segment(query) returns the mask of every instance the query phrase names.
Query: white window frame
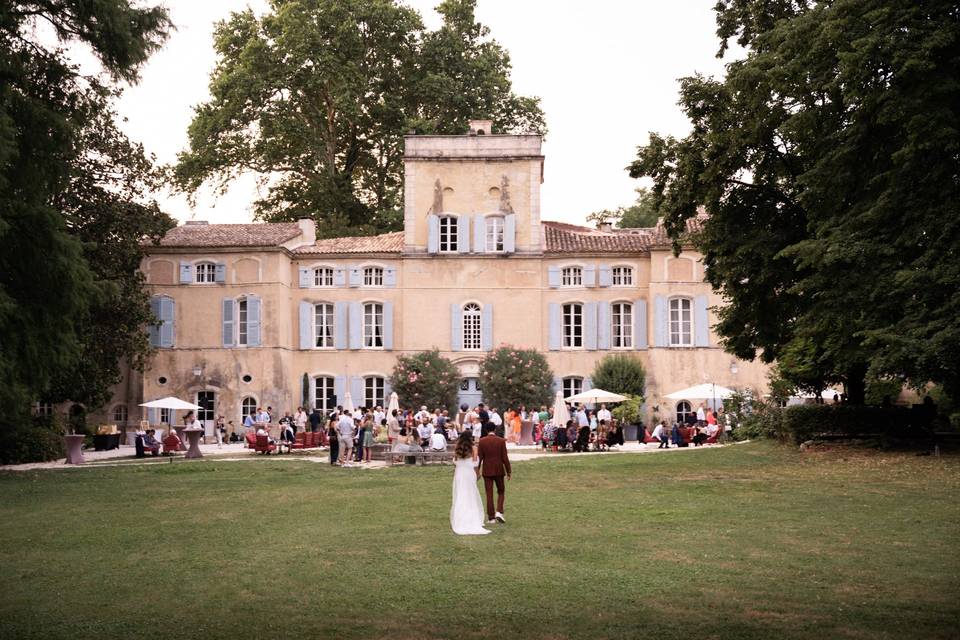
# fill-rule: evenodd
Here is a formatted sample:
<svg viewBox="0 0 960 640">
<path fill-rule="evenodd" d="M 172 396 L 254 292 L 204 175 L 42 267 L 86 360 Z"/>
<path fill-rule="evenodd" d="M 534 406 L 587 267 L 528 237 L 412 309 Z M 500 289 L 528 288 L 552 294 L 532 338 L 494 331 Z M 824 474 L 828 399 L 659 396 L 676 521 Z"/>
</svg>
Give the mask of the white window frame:
<svg viewBox="0 0 960 640">
<path fill-rule="evenodd" d="M 255 418 L 258 405 L 258 400 L 253 396 L 244 396 L 241 400 L 241 409 L 240 424 L 243 425 L 247 416 L 249 415 Z M 248 414 L 246 405 L 248 400 L 252 402 L 252 407 Z"/>
<path fill-rule="evenodd" d="M 34 415 L 40 417 L 48 417 L 52 416 L 54 412 L 54 408 L 52 403 L 48 402 L 39 401 L 34 404 Z"/>
<path fill-rule="evenodd" d="M 380 302 L 371 301 L 363 303 L 362 330 L 362 348 L 367 349 L 384 349 L 384 304 Z"/>
<path fill-rule="evenodd" d="M 611 270 L 611 282 L 613 287 L 630 287 L 634 286 L 634 268 L 629 265 L 614 265 Z"/>
<path fill-rule="evenodd" d="M 195 264 L 194 267 L 194 284 L 214 284 L 216 281 L 216 263 L 208 261 L 203 261 Z"/>
<path fill-rule="evenodd" d="M 385 388 L 385 377 L 378 375 L 370 375 L 363 378 L 364 384 L 364 406 L 371 409 L 377 406 L 386 407 Z M 371 388 L 373 392 L 371 396 Z"/>
<path fill-rule="evenodd" d="M 462 306 L 462 333 L 463 339 L 462 348 L 466 351 L 480 351 L 482 347 L 482 308 L 477 302 L 468 302 Z"/>
<path fill-rule="evenodd" d="M 314 339 L 313 344 L 313 348 L 318 349 L 333 349 L 335 345 L 335 307 L 333 303 L 325 302 L 318 302 L 313 305 L 313 333 Z M 323 319 L 321 322 L 321 312 Z"/>
<path fill-rule="evenodd" d="M 675 420 L 680 424 L 685 424 L 685 417 L 688 415 L 694 415 L 695 413 L 692 407 L 692 402 L 685 400 L 681 400 L 677 402 L 675 409 Z"/>
<path fill-rule="evenodd" d="M 485 253 L 502 253 L 505 247 L 504 240 L 504 232 L 505 220 L 503 216 L 492 215 L 485 218 L 484 230 L 485 242 Z"/>
<path fill-rule="evenodd" d="M 611 304 L 611 311 L 610 315 L 611 323 L 611 348 L 616 349 L 632 349 L 634 344 L 633 328 L 634 314 L 633 303 L 622 301 L 616 301 Z"/>
<path fill-rule="evenodd" d="M 129 413 L 128 408 L 126 404 L 118 404 L 113 407 L 111 414 L 114 422 L 117 423 L 127 423 L 129 420 Z M 122 409 L 122 417 L 117 417 L 121 415 L 120 409 Z"/>
<path fill-rule="evenodd" d="M 583 287 L 583 267 L 579 265 L 569 265 L 561 268 L 561 287 Z"/>
<path fill-rule="evenodd" d="M 332 288 L 334 285 L 334 278 L 335 268 L 328 266 L 317 266 L 312 269 L 312 278 L 314 288 Z"/>
<path fill-rule="evenodd" d="M 237 313 L 236 330 L 236 339 L 235 344 L 240 347 L 245 347 L 248 343 L 249 334 L 248 329 L 248 300 L 246 296 L 242 296 L 236 299 Z"/>
<path fill-rule="evenodd" d="M 441 253 L 454 253 L 458 252 L 458 218 L 454 216 L 446 215 L 439 216 L 438 227 L 438 251 Z"/>
<path fill-rule="evenodd" d="M 166 408 L 160 408 L 159 419 L 159 423 L 170 425 L 172 422 L 172 409 Z"/>
<path fill-rule="evenodd" d="M 673 297 L 668 300 L 668 343 L 670 347 L 692 347 L 694 333 L 693 310 L 693 299 L 688 297 Z"/>
<path fill-rule="evenodd" d="M 565 398 L 581 393 L 583 390 L 583 382 L 584 378 L 579 376 L 567 376 L 562 379 L 561 384 L 563 396 Z"/>
<path fill-rule="evenodd" d="M 335 380 L 334 376 L 321 374 L 312 377 L 312 391 L 314 395 L 313 405 L 324 415 L 328 415 L 335 407 L 326 405 L 327 396 L 333 393 L 335 386 Z M 337 398 L 337 401 L 342 402 L 342 398 Z M 322 383 L 318 388 L 318 382 Z"/>
<path fill-rule="evenodd" d="M 561 327 L 562 349 L 584 349 L 584 304 L 579 302 L 568 302 L 561 305 Z"/>
<path fill-rule="evenodd" d="M 384 275 L 385 269 L 381 266 L 371 265 L 362 267 L 362 286 L 369 287 L 380 288 L 384 286 Z"/>
</svg>

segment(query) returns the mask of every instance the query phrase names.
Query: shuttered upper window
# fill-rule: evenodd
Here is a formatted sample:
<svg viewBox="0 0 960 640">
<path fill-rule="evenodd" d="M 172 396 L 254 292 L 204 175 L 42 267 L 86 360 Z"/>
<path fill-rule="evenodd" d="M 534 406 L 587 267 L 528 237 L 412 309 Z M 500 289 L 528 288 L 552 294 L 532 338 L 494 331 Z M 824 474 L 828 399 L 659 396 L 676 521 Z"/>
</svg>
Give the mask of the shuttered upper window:
<svg viewBox="0 0 960 640">
<path fill-rule="evenodd" d="M 216 266 L 214 263 L 206 262 L 195 264 L 195 283 L 212 283 L 216 282 Z"/>
</svg>

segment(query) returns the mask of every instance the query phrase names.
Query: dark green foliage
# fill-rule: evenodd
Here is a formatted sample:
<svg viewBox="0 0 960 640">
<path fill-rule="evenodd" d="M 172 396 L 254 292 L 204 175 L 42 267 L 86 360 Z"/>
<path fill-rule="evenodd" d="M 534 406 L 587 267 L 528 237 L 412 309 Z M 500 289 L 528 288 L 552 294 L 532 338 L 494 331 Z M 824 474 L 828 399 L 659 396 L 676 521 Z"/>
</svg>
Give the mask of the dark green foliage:
<svg viewBox="0 0 960 640">
<path fill-rule="evenodd" d="M 645 392 L 645 371 L 641 362 L 637 357 L 625 354 L 615 354 L 606 356 L 598 362 L 591 376 L 593 387 L 619 394 L 639 397 L 642 403 Z"/>
<path fill-rule="evenodd" d="M 761 402 L 752 404 L 750 411 L 735 421 L 735 425 L 731 432 L 732 437 L 736 440 L 779 439 L 783 437 L 783 410 L 774 404 Z"/>
<path fill-rule="evenodd" d="M 614 211 L 604 210 L 587 215 L 587 221 L 597 223 L 609 222 L 619 228 L 649 228 L 657 225 L 659 214 L 653 194 L 646 188 L 636 188 L 637 198 L 634 204 L 626 207 L 620 207 Z"/>
<path fill-rule="evenodd" d="M 496 408 L 503 412 L 510 408 L 517 410 L 522 406 L 530 408 L 551 404 L 553 397 L 552 385 L 553 375 L 544 355 L 535 350 L 504 345 L 490 352 L 481 364 L 479 377 L 484 401 L 489 407 Z"/>
<path fill-rule="evenodd" d="M 465 133 L 469 118 L 489 116 L 498 131 L 544 131 L 544 121 L 538 99 L 515 96 L 511 91 L 509 55 L 489 36 L 489 30 L 474 20 L 475 0 L 446 0 L 437 8 L 445 22 L 437 31 L 426 32 L 419 13 L 393 0 L 272 0 L 271 11 L 260 17 L 250 10 L 232 14 L 215 29 L 215 46 L 219 60 L 210 82 L 211 101 L 198 106 L 189 130 L 190 149 L 181 154 L 172 176 L 177 187 L 191 195 L 207 182 L 224 189 L 238 174 L 250 171 L 269 183 L 265 197 L 254 204 L 259 219 L 277 221 L 308 217 L 318 220 L 318 232 L 327 237 L 398 230 L 402 227 L 403 136 L 413 129 L 421 133 Z"/>
<path fill-rule="evenodd" d="M 36 418 L 31 422 L 9 429 L 0 430 L 0 464 L 20 464 L 47 461 L 65 457 L 65 446 L 62 426 L 55 418 Z"/>
<path fill-rule="evenodd" d="M 390 377 L 390 385 L 397 394 L 402 407 L 418 409 L 422 406 L 427 406 L 429 411 L 439 408 L 455 412 L 460 379 L 456 366 L 449 360 L 442 357 L 436 349 L 411 355 L 400 355 Z"/>
<path fill-rule="evenodd" d="M 898 437 L 907 437 L 922 434 L 921 426 L 915 423 L 919 416 L 905 408 L 888 408 L 848 405 L 795 405 L 782 410 L 780 438 L 798 444 L 822 434 L 841 435 L 864 435 L 868 434 Z"/>
<path fill-rule="evenodd" d="M 960 299 L 955 295 L 960 281 L 960 178 L 956 169 L 960 143 L 960 19 L 955 2 L 892 3 L 881 0 L 794 1 L 722 0 L 717 5 L 718 34 L 725 44 L 732 37 L 749 50 L 746 58 L 730 64 L 724 81 L 695 76 L 682 80 L 681 105 L 692 122 L 692 134 L 681 140 L 652 134 L 630 169 L 632 176 L 652 176 L 656 201 L 671 235 L 678 239 L 701 205 L 711 214 L 696 242 L 703 252 L 709 281 L 725 298 L 717 327 L 727 349 L 739 357 L 779 361 L 782 376 L 814 388 L 842 381 L 852 402 L 864 402 L 866 376 L 905 378 L 919 386 L 932 379 L 954 393 L 960 390 Z"/>
</svg>

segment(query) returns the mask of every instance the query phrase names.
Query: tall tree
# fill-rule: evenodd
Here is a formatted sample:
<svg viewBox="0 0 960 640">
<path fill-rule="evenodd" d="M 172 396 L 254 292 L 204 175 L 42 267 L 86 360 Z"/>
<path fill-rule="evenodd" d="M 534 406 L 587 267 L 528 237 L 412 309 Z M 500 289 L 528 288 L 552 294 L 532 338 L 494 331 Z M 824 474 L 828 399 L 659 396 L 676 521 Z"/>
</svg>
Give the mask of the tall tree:
<svg viewBox="0 0 960 640">
<path fill-rule="evenodd" d="M 591 213 L 587 217 L 588 221 L 598 223 L 610 223 L 619 228 L 647 228 L 656 226 L 660 215 L 658 211 L 653 193 L 645 187 L 636 188 L 637 198 L 633 205 L 620 207 L 613 211 L 603 210 Z"/>
<path fill-rule="evenodd" d="M 652 134 L 630 169 L 632 177 L 652 176 L 655 196 L 672 236 L 678 238 L 701 204 L 711 213 L 699 238 L 710 282 L 727 298 L 719 313 L 719 329 L 728 350 L 742 358 L 760 357 L 769 362 L 789 354 L 781 369 L 797 366 L 799 376 L 816 370 L 828 382 L 844 382 L 852 401 L 863 401 L 866 374 L 905 376 L 920 384 L 932 379 L 960 392 L 960 369 L 955 366 L 960 349 L 960 302 L 954 294 L 960 279 L 960 235 L 958 158 L 960 154 L 960 11 L 953 1 L 889 2 L 878 0 L 791 1 L 719 0 L 716 11 L 722 54 L 732 37 L 748 50 L 745 58 L 728 65 L 725 80 L 696 77 L 682 79 L 681 105 L 693 123 L 692 134 L 681 140 Z"/>
<path fill-rule="evenodd" d="M 438 8 L 445 21 L 436 32 L 425 32 L 419 13 L 393 0 L 271 0 L 271 11 L 259 18 L 251 11 L 233 13 L 215 29 L 215 48 L 220 59 L 210 81 L 211 101 L 198 106 L 189 130 L 189 149 L 181 154 L 172 175 L 175 186 L 192 195 L 207 182 L 225 190 L 238 174 L 253 172 L 266 188 L 266 196 L 255 203 L 256 217 L 270 221 L 314 217 L 321 235 L 367 234 L 398 229 L 402 226 L 403 136 L 411 129 L 431 133 L 464 132 L 469 117 L 490 116 L 500 130 L 544 130 L 543 116 L 537 99 L 517 97 L 511 92 L 509 56 L 474 19 L 474 0 L 446 0 Z"/>
<path fill-rule="evenodd" d="M 66 212 L 66 201 L 82 198 L 75 190 L 83 177 L 119 198 L 118 183 L 107 162 L 98 166 L 105 171 L 96 174 L 95 152 L 88 147 L 89 139 L 102 124 L 110 93 L 98 78 L 82 76 L 61 50 L 50 46 L 42 31 L 48 27 L 61 44 L 83 43 L 99 58 L 108 82 L 137 80 L 137 69 L 162 42 L 170 26 L 165 9 L 135 7 L 125 0 L 41 0 L 6 3 L 0 9 L 0 153 L 0 241 L 5 249 L 0 254 L 0 343 L 0 429 L 20 424 L 32 401 L 52 391 L 57 374 L 74 369 L 89 350 L 87 327 L 93 309 L 108 298 L 103 277 L 90 263 L 90 253 L 98 250 L 87 243 L 106 241 L 95 234 L 83 235 L 84 223 Z M 138 234 L 125 236 L 126 245 L 136 247 L 143 237 Z M 121 314 L 128 308 L 120 305 L 116 311 Z M 126 276 L 136 279 L 135 270 Z"/>
</svg>

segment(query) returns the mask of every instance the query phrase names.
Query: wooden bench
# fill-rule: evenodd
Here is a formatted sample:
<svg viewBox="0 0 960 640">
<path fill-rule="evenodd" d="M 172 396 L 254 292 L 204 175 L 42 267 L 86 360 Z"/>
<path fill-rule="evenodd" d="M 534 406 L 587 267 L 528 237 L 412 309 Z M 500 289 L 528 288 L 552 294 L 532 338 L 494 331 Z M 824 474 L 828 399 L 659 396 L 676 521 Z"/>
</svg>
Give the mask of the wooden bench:
<svg viewBox="0 0 960 640">
<path fill-rule="evenodd" d="M 449 459 L 452 464 L 454 453 L 448 449 L 441 451 L 437 451 L 431 450 L 406 452 L 390 451 L 385 452 L 385 461 L 387 466 L 392 466 L 398 458 L 406 458 L 411 457 L 416 458 L 416 463 L 422 466 L 429 461 L 439 461 L 442 465 Z"/>
</svg>

